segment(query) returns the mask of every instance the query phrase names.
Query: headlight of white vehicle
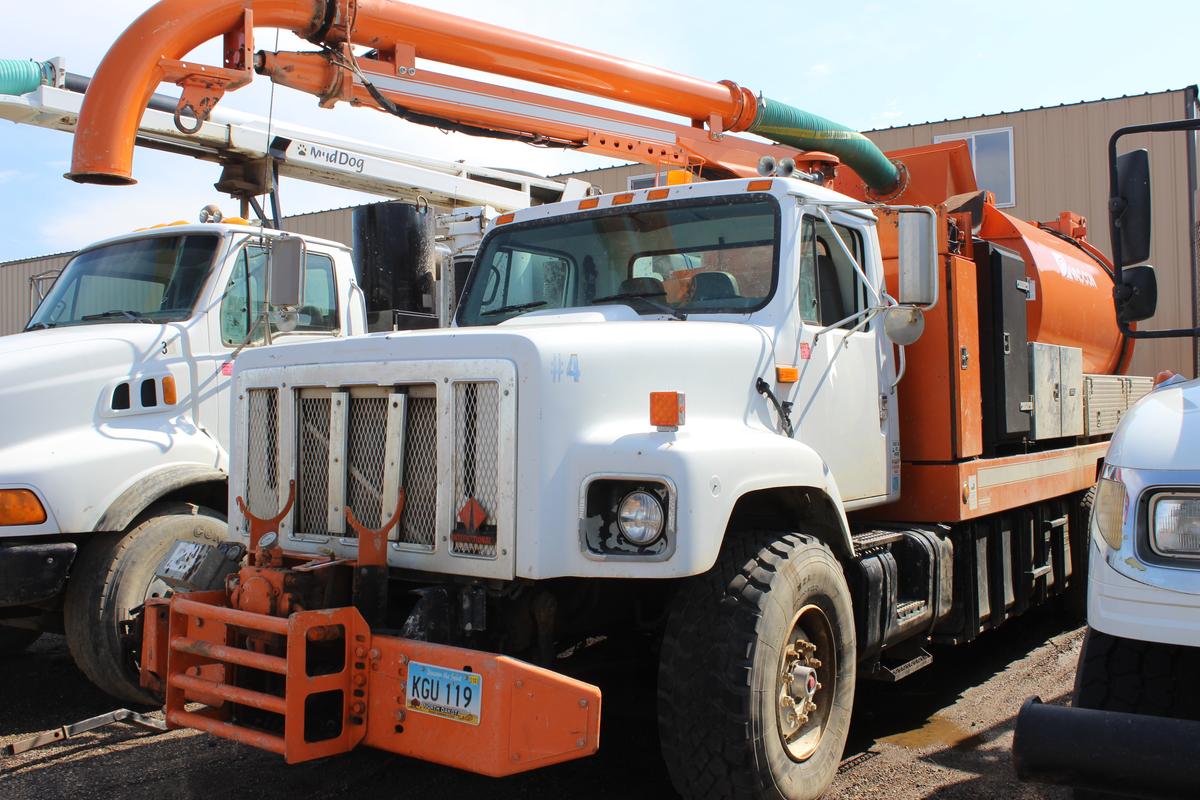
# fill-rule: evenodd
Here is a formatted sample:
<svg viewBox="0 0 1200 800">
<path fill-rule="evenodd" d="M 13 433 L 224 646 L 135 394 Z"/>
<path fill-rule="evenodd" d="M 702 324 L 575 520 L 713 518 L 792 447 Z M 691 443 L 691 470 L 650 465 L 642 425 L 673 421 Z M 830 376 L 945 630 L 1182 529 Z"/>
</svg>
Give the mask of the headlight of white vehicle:
<svg viewBox="0 0 1200 800">
<path fill-rule="evenodd" d="M 664 516 L 662 506 L 657 497 L 649 492 L 638 489 L 626 495 L 619 504 L 617 518 L 621 534 L 630 542 L 639 546 L 647 546 L 657 540 L 663 529 Z"/>
<path fill-rule="evenodd" d="M 1160 555 L 1190 558 L 1200 558 L 1200 495 L 1161 493 L 1152 498 L 1150 512 L 1152 549 Z"/>
<path fill-rule="evenodd" d="M 1119 549 L 1123 539 L 1123 529 L 1126 501 L 1126 492 L 1124 484 L 1116 480 L 1102 478 L 1098 481 L 1091 519 L 1092 532 L 1100 536 L 1113 550 Z"/>
</svg>

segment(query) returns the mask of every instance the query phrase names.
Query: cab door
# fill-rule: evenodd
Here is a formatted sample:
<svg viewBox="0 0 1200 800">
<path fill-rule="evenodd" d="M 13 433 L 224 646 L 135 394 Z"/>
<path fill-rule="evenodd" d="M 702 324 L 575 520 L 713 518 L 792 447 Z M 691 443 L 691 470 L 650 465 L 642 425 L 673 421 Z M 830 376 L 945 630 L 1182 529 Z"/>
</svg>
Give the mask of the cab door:
<svg viewBox="0 0 1200 800">
<path fill-rule="evenodd" d="M 343 312 L 338 301 L 339 295 L 333 258 L 327 253 L 311 249 L 307 253 L 302 287 L 301 304 L 293 311 L 282 312 L 268 306 L 266 296 L 267 267 L 270 239 L 245 241 L 231 256 L 232 265 L 222 291 L 213 304 L 216 313 L 209 322 L 214 355 L 205 371 L 211 376 L 203 396 L 203 412 L 207 419 L 217 419 L 216 434 L 221 446 L 228 452 L 230 446 L 231 426 L 229 388 L 232 365 L 238 354 L 247 348 L 341 335 Z"/>
<path fill-rule="evenodd" d="M 872 285 L 881 286 L 878 248 L 870 224 L 849 215 L 832 215 L 832 227 L 821 216 L 802 215 L 795 275 L 798 279 L 789 357 L 799 369 L 799 379 L 787 397 L 793 404 L 792 420 L 796 438 L 815 448 L 829 466 L 845 503 L 888 495 L 889 461 L 890 348 L 881 346 L 882 322 L 877 316 L 864 323 L 875 297 L 854 266 L 856 261 Z"/>
</svg>

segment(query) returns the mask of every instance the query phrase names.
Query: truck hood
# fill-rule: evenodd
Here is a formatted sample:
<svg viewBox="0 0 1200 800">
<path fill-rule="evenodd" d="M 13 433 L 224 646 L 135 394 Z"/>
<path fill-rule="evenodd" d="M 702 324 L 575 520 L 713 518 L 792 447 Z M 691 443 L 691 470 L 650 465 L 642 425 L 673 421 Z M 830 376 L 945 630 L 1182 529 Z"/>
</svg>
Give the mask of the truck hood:
<svg viewBox="0 0 1200 800">
<path fill-rule="evenodd" d="M 86 325 L 32 331 L 0 337 L 0 432 L 0 451 L 36 439 L 40 435 L 82 425 L 92 425 L 99 409 L 101 392 L 113 382 L 137 373 L 155 354 L 169 328 L 160 324 L 121 323 Z"/>
<path fill-rule="evenodd" d="M 687 394 L 687 415 L 727 416 L 730 408 L 749 405 L 755 397 L 755 378 L 768 373 L 772 365 L 771 341 L 766 332 L 740 318 L 737 323 L 692 319 L 685 321 L 642 317 L 625 307 L 606 307 L 581 311 L 524 315 L 503 325 L 370 335 L 343 340 L 289 345 L 285 348 L 263 348 L 241 354 L 235 365 L 235 376 L 244 370 L 310 364 L 406 360 L 505 359 L 515 364 L 521 396 L 537 391 L 541 413 L 576 416 L 597 401 L 604 403 L 604 418 L 617 423 L 627 414 L 648 426 L 649 391 L 675 391 Z"/>
<path fill-rule="evenodd" d="M 1122 468 L 1156 470 L 1200 470 L 1200 380 L 1193 380 L 1156 389 L 1140 400 L 1124 417 L 1115 433 L 1106 459 L 1108 463 Z"/>
</svg>

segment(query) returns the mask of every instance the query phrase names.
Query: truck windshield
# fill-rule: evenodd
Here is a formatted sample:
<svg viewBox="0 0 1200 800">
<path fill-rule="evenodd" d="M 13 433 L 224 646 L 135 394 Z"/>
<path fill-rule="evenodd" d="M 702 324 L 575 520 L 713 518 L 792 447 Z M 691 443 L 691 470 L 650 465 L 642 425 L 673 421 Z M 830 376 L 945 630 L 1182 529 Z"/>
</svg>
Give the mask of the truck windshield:
<svg viewBox="0 0 1200 800">
<path fill-rule="evenodd" d="M 80 253 L 70 261 L 32 317 L 25 330 L 59 326 L 118 321 L 166 322 L 183 320 L 189 317 L 211 268 L 220 240 L 218 235 L 187 235 L 183 236 L 154 236 L 97 247 Z"/>
<path fill-rule="evenodd" d="M 776 283 L 780 211 L 777 202 L 768 195 L 750 194 L 624 207 L 502 227 L 489 236 L 473 268 L 458 313 L 459 326 L 491 325 L 532 310 L 587 307 L 607 303 L 626 304 L 642 315 L 713 313 L 749 313 L 767 304 Z"/>
</svg>

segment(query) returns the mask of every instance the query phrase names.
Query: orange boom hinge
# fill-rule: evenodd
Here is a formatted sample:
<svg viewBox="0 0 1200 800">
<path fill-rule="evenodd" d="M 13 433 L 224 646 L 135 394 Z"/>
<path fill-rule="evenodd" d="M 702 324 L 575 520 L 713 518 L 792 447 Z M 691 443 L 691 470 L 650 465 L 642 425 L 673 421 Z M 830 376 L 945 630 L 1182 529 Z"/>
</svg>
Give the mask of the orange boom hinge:
<svg viewBox="0 0 1200 800">
<path fill-rule="evenodd" d="M 243 11 L 241 25 L 225 33 L 223 39 L 224 64 L 221 68 L 163 57 L 159 62 L 164 81 L 175 83 L 183 90 L 174 114 L 175 125 L 182 133 L 197 133 L 225 93 L 249 84 L 253 77 L 253 12 L 248 8 Z"/>
</svg>

